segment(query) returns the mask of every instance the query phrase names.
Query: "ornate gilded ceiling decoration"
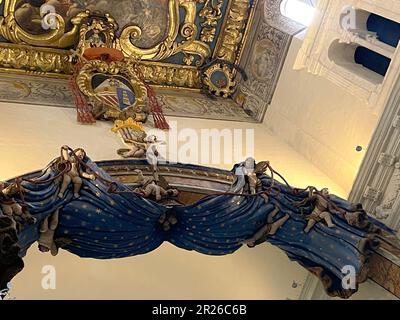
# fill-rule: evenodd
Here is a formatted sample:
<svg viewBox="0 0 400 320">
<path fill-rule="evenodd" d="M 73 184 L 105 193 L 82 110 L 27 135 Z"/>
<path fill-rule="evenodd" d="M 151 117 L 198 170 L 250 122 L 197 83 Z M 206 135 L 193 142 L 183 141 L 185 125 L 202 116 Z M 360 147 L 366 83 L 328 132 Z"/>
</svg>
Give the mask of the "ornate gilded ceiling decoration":
<svg viewBox="0 0 400 320">
<path fill-rule="evenodd" d="M 118 40 L 117 46 L 127 57 L 134 56 L 141 60 L 141 70 L 148 82 L 155 85 L 188 89 L 198 89 L 202 86 L 198 68 L 213 59 L 221 59 L 234 64 L 239 62 L 251 26 L 257 0 L 84 0 L 0 0 L 0 42 L 2 37 L 5 41 L 0 43 L 0 65 L 1 71 L 61 77 L 66 77 L 72 73 L 70 49 L 76 48 L 79 40 L 79 31 L 81 23 L 88 14 L 88 10 L 108 12 L 116 21 L 119 27 L 116 33 Z"/>
</svg>

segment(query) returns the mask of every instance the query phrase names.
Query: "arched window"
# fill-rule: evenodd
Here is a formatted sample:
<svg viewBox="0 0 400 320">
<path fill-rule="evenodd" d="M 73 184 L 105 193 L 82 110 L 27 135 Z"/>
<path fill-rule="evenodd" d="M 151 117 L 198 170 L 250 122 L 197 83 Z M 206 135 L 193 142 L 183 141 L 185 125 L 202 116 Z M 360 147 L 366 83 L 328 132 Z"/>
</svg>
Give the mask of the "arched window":
<svg viewBox="0 0 400 320">
<path fill-rule="evenodd" d="M 315 8 L 312 0 L 306 1 L 308 0 L 283 0 L 280 7 L 282 15 L 303 25 L 308 26 L 312 23 L 315 11 Z"/>
<path fill-rule="evenodd" d="M 367 81 L 375 85 L 380 85 L 383 81 L 390 64 L 391 60 L 367 48 L 361 46 L 356 43 L 340 43 L 338 39 L 331 44 L 331 45 L 328 51 L 328 55 L 329 59 L 339 66 Z"/>
<path fill-rule="evenodd" d="M 397 47 L 399 42 L 400 36 L 400 24 L 396 22 L 383 17 L 376 14 L 370 14 L 367 21 L 367 30 L 376 33 L 379 40 L 393 47 Z"/>
<path fill-rule="evenodd" d="M 392 60 L 376 52 L 362 46 L 358 46 L 355 52 L 354 57 L 356 63 L 362 65 L 366 68 L 383 76 L 385 76 Z"/>
<path fill-rule="evenodd" d="M 364 10 L 348 6 L 344 8 L 340 18 L 341 27 L 345 30 L 355 33 L 359 36 L 365 38 L 368 36 L 374 38 L 382 43 L 395 48 L 397 47 L 400 39 L 400 23 L 386 18 L 377 14 Z"/>
</svg>

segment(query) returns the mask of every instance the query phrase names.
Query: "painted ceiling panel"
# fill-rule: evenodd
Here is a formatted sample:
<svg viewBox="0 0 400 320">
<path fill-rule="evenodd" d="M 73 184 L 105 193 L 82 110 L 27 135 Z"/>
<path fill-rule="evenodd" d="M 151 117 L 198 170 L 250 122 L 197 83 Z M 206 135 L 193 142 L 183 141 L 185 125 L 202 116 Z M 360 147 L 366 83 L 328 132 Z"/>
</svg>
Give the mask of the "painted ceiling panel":
<svg viewBox="0 0 400 320">
<path fill-rule="evenodd" d="M 114 1 L 76 0 L 0 0 L 2 8 L 0 19 L 0 35 L 9 42 L 18 45 L 18 49 L 25 45 L 32 45 L 31 52 L 43 52 L 41 48 L 68 49 L 74 48 L 77 44 L 79 39 L 79 25 L 83 19 L 81 15 L 86 10 L 107 12 L 116 20 L 119 26 L 117 33 L 122 51 L 128 56 L 134 55 L 140 57 L 144 61 L 155 63 L 166 63 L 172 66 L 185 66 L 192 70 L 181 71 L 187 77 L 206 61 L 214 57 L 226 60 L 232 63 L 238 62 L 242 48 L 250 28 L 255 4 L 253 0 L 121 0 Z M 28 68 L 32 71 L 43 71 L 38 65 L 22 65 L 20 69 Z M 55 68 L 50 73 L 66 73 Z M 182 85 L 175 83 L 180 87 L 188 87 L 187 82 Z M 162 85 L 162 80 L 155 84 Z M 191 87 L 196 87 L 196 80 Z"/>
</svg>

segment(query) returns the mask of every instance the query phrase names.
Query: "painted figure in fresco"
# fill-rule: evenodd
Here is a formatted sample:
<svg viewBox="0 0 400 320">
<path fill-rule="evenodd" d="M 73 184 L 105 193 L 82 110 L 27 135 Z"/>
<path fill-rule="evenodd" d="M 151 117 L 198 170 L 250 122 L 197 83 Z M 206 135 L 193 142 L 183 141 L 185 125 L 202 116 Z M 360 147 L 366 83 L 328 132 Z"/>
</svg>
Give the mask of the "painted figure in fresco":
<svg viewBox="0 0 400 320">
<path fill-rule="evenodd" d="M 39 230 L 40 236 L 38 242 L 39 246 L 39 250 L 44 253 L 49 252 L 55 257 L 58 253 L 58 248 L 54 240 L 55 232 L 57 228 L 59 219 L 59 209 L 54 214 L 50 216 L 45 218 L 41 225 Z"/>
<path fill-rule="evenodd" d="M 306 227 L 304 231 L 305 233 L 309 233 L 316 223 L 321 221 L 325 221 L 326 225 L 330 228 L 336 227 L 334 223 L 333 224 L 331 213 L 336 213 L 337 209 L 332 205 L 329 199 L 329 191 L 327 188 L 323 188 L 320 193 L 315 191 L 313 188 L 310 192 L 310 196 L 297 204 L 299 206 L 304 206 L 310 203 L 312 203 L 314 209 L 311 214 L 307 218 L 308 222 Z"/>
<path fill-rule="evenodd" d="M 174 189 L 167 189 L 159 185 L 159 179 L 157 174 L 157 179 L 155 176 L 151 177 L 145 178 L 141 170 L 136 169 L 134 173 L 137 173 L 139 178 L 138 181 L 139 187 L 134 191 L 144 196 L 142 197 L 149 198 L 154 197 L 156 201 L 160 201 L 164 197 L 175 197 L 179 194 L 178 190 Z"/>
<path fill-rule="evenodd" d="M 66 146 L 62 146 L 62 157 L 61 161 L 66 162 L 70 164 L 70 170 L 63 175 L 63 178 L 60 191 L 58 195 L 59 198 L 63 198 L 65 192 L 70 184 L 73 183 L 74 189 L 74 198 L 79 198 L 80 196 L 79 192 L 82 186 L 82 178 L 93 180 L 95 180 L 96 176 L 85 171 L 81 166 L 80 162 L 85 158 L 86 154 L 84 150 L 80 148 L 75 150 L 74 154 L 70 154 L 69 148 Z"/>
<path fill-rule="evenodd" d="M 22 192 L 26 191 L 21 187 L 19 188 L 16 184 L 8 184 L 4 182 L 0 181 L 0 208 L 4 215 L 11 217 L 16 217 L 16 216 L 20 217 L 29 224 L 35 224 L 36 220 L 29 212 L 29 211 L 16 201 L 13 197 L 20 194 L 20 188 Z"/>
</svg>

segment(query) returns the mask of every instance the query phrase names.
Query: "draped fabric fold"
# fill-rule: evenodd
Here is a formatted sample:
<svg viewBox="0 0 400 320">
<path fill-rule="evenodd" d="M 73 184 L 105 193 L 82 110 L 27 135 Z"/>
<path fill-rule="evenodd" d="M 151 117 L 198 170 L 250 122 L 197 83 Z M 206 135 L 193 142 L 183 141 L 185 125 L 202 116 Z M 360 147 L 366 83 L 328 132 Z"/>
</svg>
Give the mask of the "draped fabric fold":
<svg viewBox="0 0 400 320">
<path fill-rule="evenodd" d="M 363 229 L 349 224 L 343 216 L 332 215 L 336 228 L 328 228 L 324 223 L 317 223 L 309 233 L 303 232 L 307 222 L 302 211 L 293 203 L 307 197 L 307 192 L 297 192 L 285 185 L 276 183 L 279 191 L 270 192 L 268 204 L 262 196 L 220 195 L 211 195 L 192 205 L 170 207 L 145 199 L 130 191 L 126 185 L 116 182 L 118 193 L 109 193 L 109 186 L 101 179 L 93 180 L 83 179 L 83 186 L 78 199 L 73 198 L 72 186 L 68 189 L 63 198 L 57 197 L 60 187 L 58 181 L 45 183 L 49 178 L 56 177 L 59 172 L 50 166 L 33 180 L 37 183 L 24 182 L 23 186 L 27 191 L 23 197 L 30 212 L 37 220 L 36 224 L 24 226 L 18 235 L 19 256 L 23 257 L 28 249 L 39 239 L 39 227 L 45 218 L 59 210 L 59 220 L 55 238 L 68 240 L 64 249 L 83 258 L 108 259 L 119 258 L 148 253 L 159 247 L 164 241 L 168 241 L 180 248 L 210 255 L 230 255 L 243 246 L 243 241 L 251 237 L 267 222 L 267 218 L 276 207 L 280 209 L 275 219 L 289 215 L 289 220 L 273 235 L 266 238 L 266 242 L 283 249 L 291 260 L 296 261 L 321 278 L 329 295 L 347 298 L 358 289 L 342 289 L 343 270 L 344 266 L 353 266 L 356 273 L 358 282 L 366 281 L 369 247 L 378 228 L 367 227 Z M 159 221 L 162 215 L 174 214 L 179 222 L 168 231 L 164 231 Z M 111 180 L 111 177 L 90 160 L 85 159 L 89 168 L 103 178 Z M 334 198 L 336 205 L 348 211 L 352 210 L 352 205 L 341 199 Z M 271 177 L 261 176 L 262 188 L 267 189 L 271 184 Z M 378 224 L 371 220 L 372 225 Z"/>
</svg>

